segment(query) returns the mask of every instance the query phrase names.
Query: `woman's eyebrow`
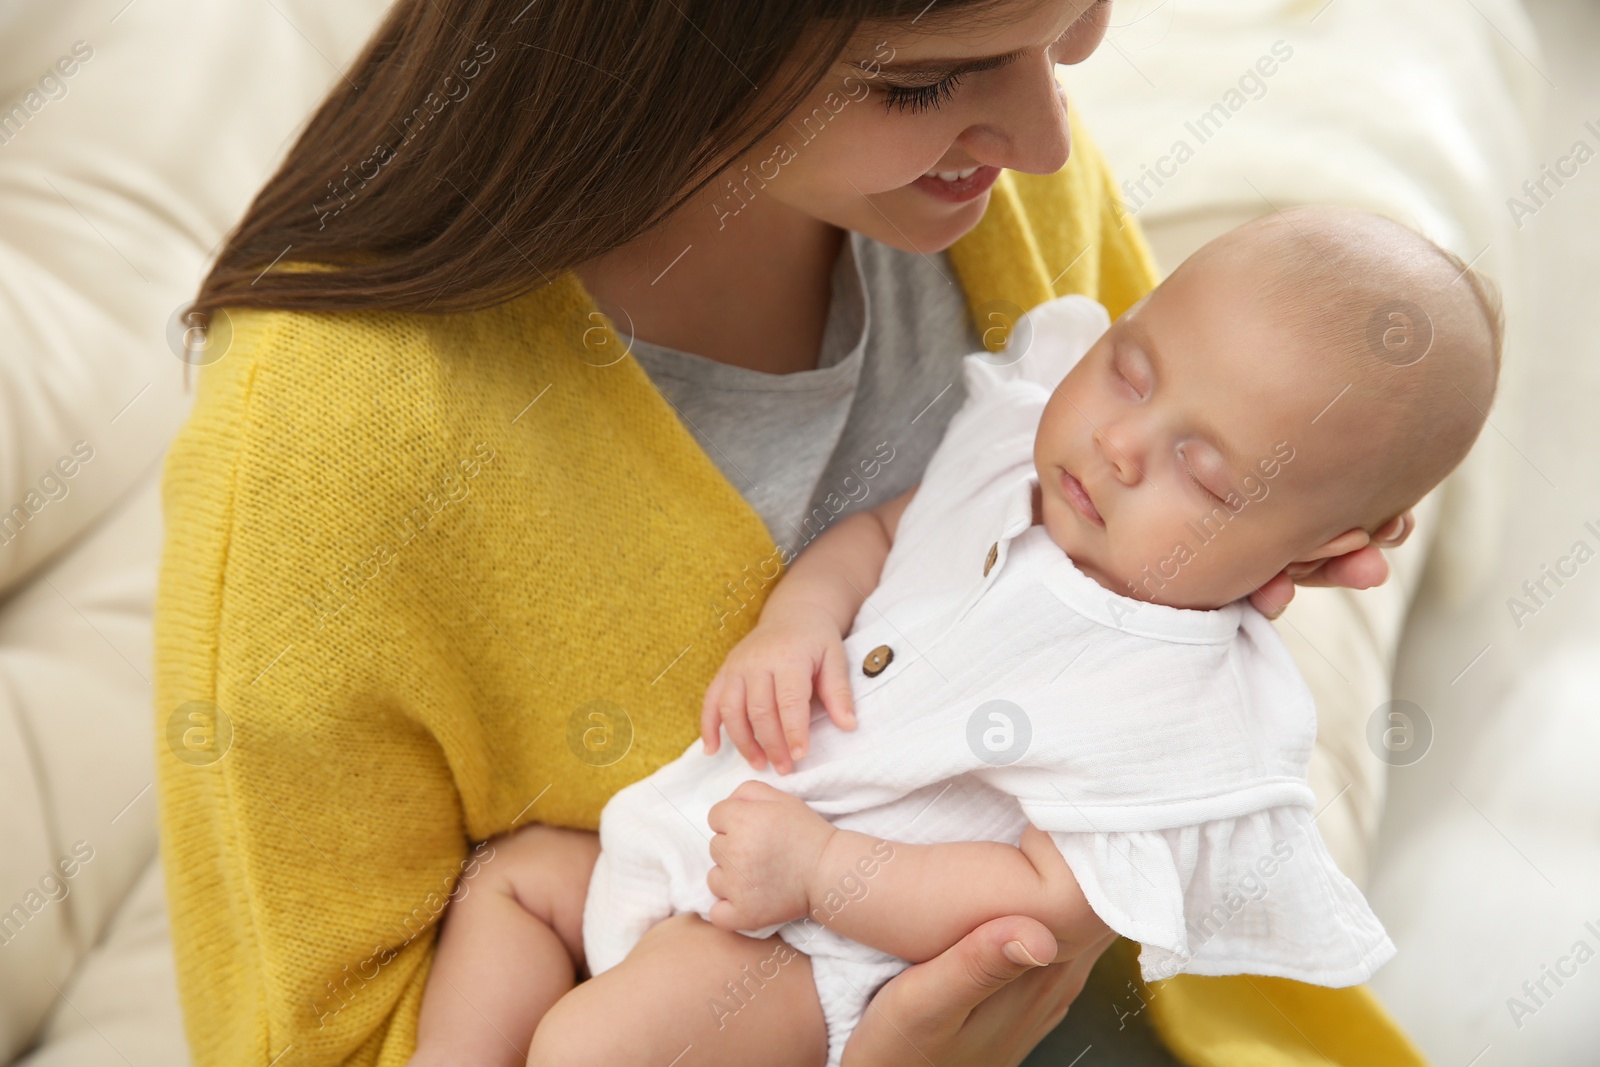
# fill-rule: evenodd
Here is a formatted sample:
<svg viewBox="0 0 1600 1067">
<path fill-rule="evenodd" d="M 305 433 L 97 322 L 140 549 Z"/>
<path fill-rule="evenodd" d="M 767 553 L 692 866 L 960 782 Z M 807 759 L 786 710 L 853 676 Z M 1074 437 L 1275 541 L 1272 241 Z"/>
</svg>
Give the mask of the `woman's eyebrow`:
<svg viewBox="0 0 1600 1067">
<path fill-rule="evenodd" d="M 878 72 L 903 77 L 927 77 L 934 78 L 996 69 L 1012 62 L 1026 54 L 1027 49 L 1019 49 L 1012 52 L 982 57 L 931 58 L 908 61 L 900 64 L 886 63 L 878 65 Z M 1074 27 L 1101 5 L 1105 0 L 1097 0 L 1085 9 L 1074 23 Z M 864 68 L 872 66 L 870 60 L 858 62 L 857 66 Z"/>
<path fill-rule="evenodd" d="M 1024 55 L 1026 50 L 1019 50 L 1008 53 L 986 57 L 966 58 L 934 58 L 910 61 L 897 64 L 879 64 L 879 73 L 901 77 L 922 78 L 945 77 L 957 74 L 974 73 L 998 68 L 1010 63 Z"/>
</svg>

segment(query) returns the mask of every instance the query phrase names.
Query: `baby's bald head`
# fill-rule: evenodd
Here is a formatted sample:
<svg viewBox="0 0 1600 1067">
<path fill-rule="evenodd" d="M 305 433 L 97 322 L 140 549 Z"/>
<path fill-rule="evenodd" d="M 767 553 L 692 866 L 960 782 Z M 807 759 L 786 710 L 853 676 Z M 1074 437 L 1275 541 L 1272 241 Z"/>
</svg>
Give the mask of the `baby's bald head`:
<svg viewBox="0 0 1600 1067">
<path fill-rule="evenodd" d="M 1335 208 L 1301 208 L 1256 220 L 1207 244 L 1117 320 L 1056 386 L 1034 441 L 1043 521 L 1053 541 L 1084 571 L 1108 590 L 1177 607 L 1214 608 L 1251 593 L 1291 564 L 1328 559 L 1353 551 L 1438 484 L 1465 456 L 1481 430 L 1495 393 L 1503 329 L 1494 288 L 1454 256 L 1398 223 L 1364 212 Z"/>
<path fill-rule="evenodd" d="M 1324 431 L 1347 437 L 1349 461 L 1323 469 L 1338 491 L 1321 494 L 1333 506 L 1326 517 L 1327 529 L 1359 527 L 1371 533 L 1420 500 L 1463 460 L 1482 429 L 1496 391 L 1503 335 L 1503 315 L 1495 286 L 1454 254 L 1398 222 L 1368 212 L 1338 207 L 1299 207 L 1260 218 L 1219 237 L 1184 265 L 1215 256 L 1229 260 L 1253 281 L 1258 304 L 1300 342 L 1299 350 L 1328 376 L 1330 406 L 1316 418 Z"/>
</svg>

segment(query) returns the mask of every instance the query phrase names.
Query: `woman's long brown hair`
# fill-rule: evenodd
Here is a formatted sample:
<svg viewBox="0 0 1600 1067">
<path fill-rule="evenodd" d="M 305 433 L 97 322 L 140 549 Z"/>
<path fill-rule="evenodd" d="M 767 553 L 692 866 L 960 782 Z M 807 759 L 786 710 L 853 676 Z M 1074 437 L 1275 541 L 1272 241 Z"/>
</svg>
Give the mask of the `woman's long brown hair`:
<svg viewBox="0 0 1600 1067">
<path fill-rule="evenodd" d="M 347 76 L 340 80 L 223 246 L 190 311 L 205 316 L 220 307 L 326 310 L 370 309 L 445 312 L 479 309 L 509 300 L 646 232 L 777 127 L 827 72 L 863 21 L 915 20 L 920 30 L 957 12 L 970 19 L 999 0 L 933 0 L 873 0 L 399 0 Z M 317 270 L 269 270 L 279 262 L 320 266 Z"/>
</svg>

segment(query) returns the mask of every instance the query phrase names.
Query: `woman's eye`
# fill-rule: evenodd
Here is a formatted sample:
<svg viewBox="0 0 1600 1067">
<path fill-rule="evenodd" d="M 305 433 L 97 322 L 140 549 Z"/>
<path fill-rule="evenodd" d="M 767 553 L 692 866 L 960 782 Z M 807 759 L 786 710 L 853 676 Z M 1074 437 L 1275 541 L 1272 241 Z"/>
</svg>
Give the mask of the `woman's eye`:
<svg viewBox="0 0 1600 1067">
<path fill-rule="evenodd" d="M 903 87 L 884 84 L 886 114 L 892 108 L 897 107 L 903 112 L 909 107 L 913 114 L 931 108 L 937 109 L 942 101 L 951 98 L 962 76 L 955 73 L 931 85 L 920 87 Z"/>
</svg>

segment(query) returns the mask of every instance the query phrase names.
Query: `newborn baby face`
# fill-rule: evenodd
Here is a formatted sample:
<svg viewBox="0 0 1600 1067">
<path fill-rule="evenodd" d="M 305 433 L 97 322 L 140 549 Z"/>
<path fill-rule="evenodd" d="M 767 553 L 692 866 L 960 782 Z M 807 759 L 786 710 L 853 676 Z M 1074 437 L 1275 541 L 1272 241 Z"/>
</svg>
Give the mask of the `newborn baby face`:
<svg viewBox="0 0 1600 1067">
<path fill-rule="evenodd" d="M 1307 346 L 1258 306 L 1248 283 L 1250 266 L 1233 255 L 1194 256 L 1151 294 L 1117 320 L 1061 381 L 1043 413 L 1033 453 L 1041 487 L 1041 517 L 1051 538 L 1085 573 L 1116 594 L 1177 607 L 1216 608 L 1248 594 L 1316 542 L 1330 512 L 1314 505 L 1329 438 L 1311 423 L 1343 387 L 1334 372 L 1302 350 Z"/>
</svg>

